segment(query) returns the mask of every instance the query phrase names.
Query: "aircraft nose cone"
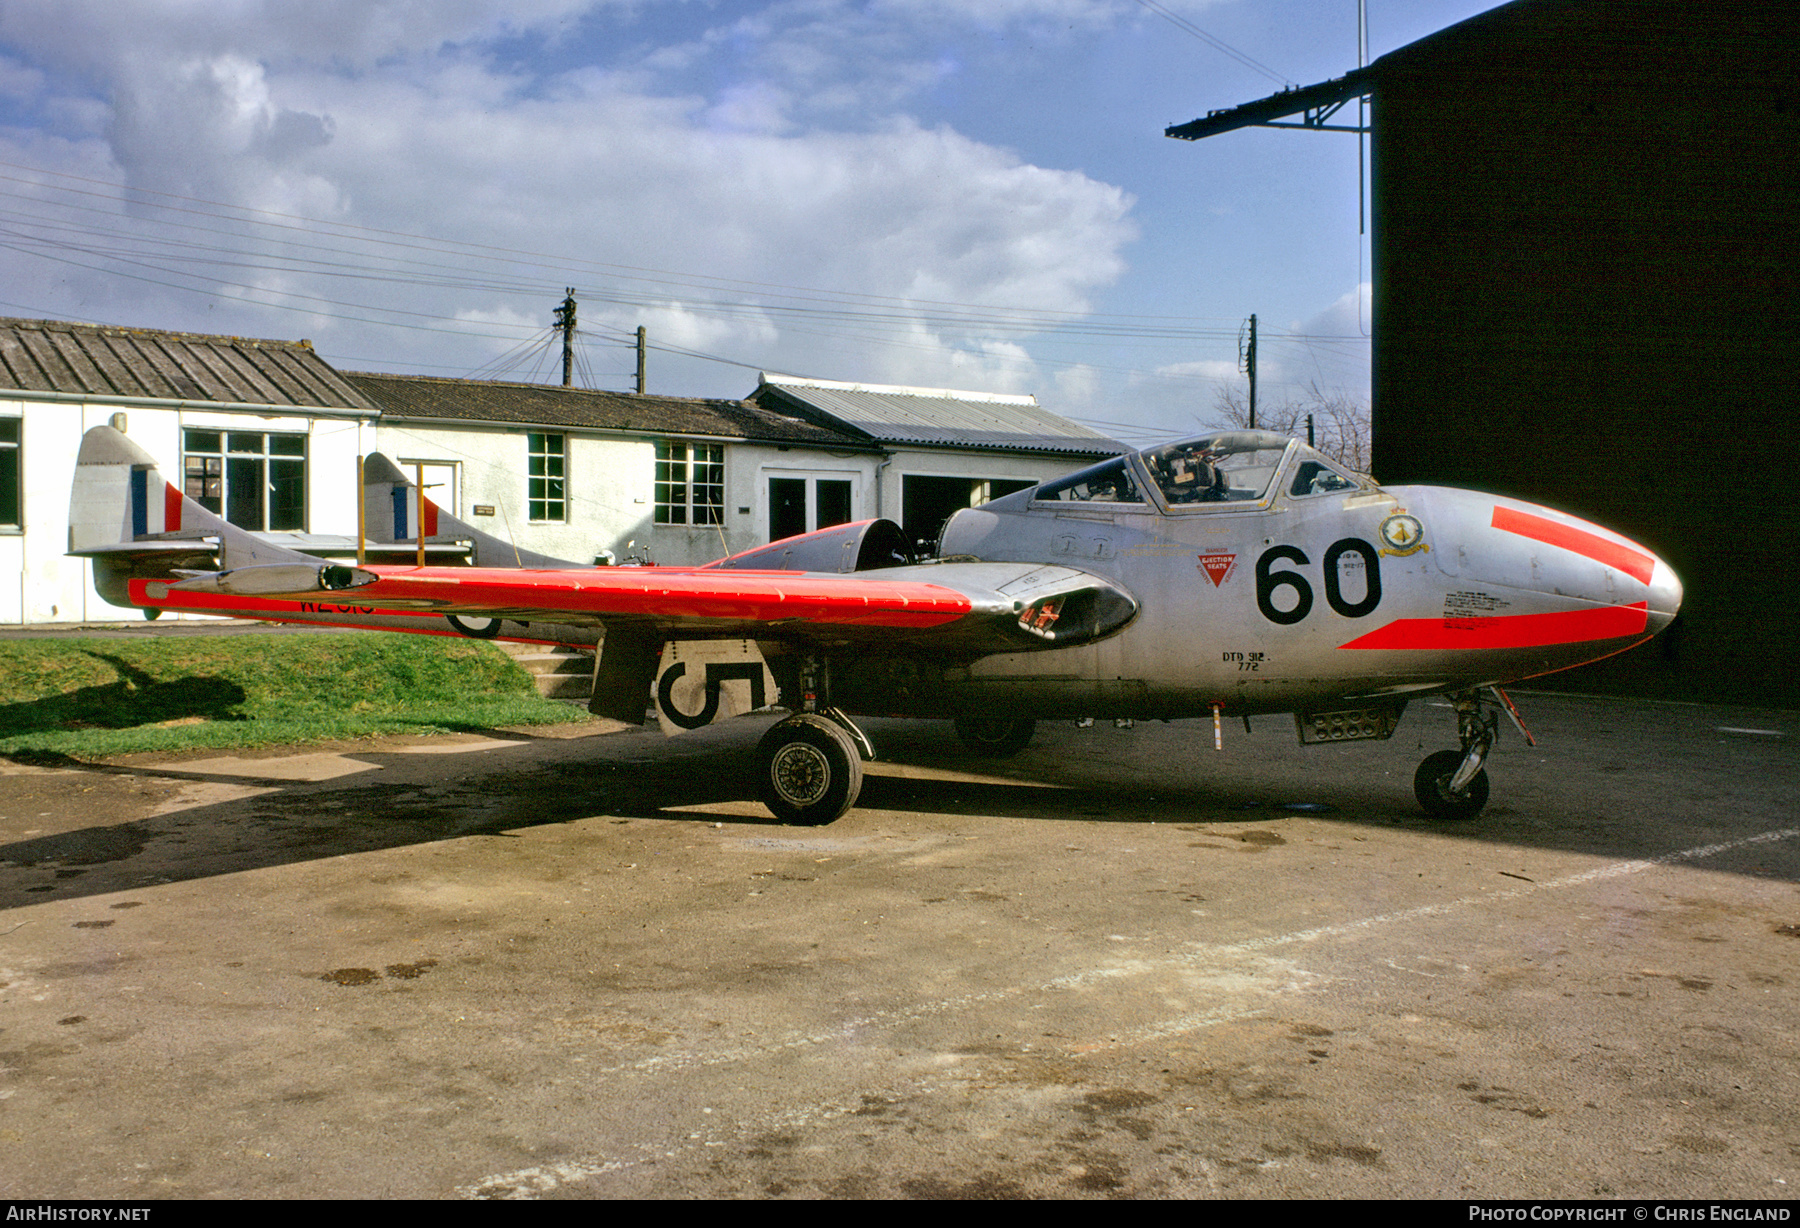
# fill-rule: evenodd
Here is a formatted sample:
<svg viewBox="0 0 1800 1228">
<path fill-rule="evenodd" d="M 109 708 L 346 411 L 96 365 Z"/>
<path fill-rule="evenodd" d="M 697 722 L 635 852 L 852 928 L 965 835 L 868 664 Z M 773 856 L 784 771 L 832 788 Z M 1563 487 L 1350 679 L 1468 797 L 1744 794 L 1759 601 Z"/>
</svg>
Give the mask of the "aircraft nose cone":
<svg viewBox="0 0 1800 1228">
<path fill-rule="evenodd" d="M 1605 526 L 1553 508 L 1473 492 L 1433 487 L 1408 496 L 1425 512 L 1435 566 L 1456 584 L 1496 585 L 1536 594 L 1550 602 L 1568 603 L 1571 609 L 1643 610 L 1643 622 L 1630 627 L 1633 634 L 1662 632 L 1674 619 L 1683 600 L 1683 585 L 1673 568 L 1650 548 Z M 1608 639 L 1617 637 L 1622 624 L 1603 620 Z"/>
<path fill-rule="evenodd" d="M 1649 631 L 1660 632 L 1671 623 L 1681 607 L 1684 591 L 1680 578 L 1669 564 L 1657 555 L 1655 559 L 1654 571 L 1648 587 Z"/>
</svg>

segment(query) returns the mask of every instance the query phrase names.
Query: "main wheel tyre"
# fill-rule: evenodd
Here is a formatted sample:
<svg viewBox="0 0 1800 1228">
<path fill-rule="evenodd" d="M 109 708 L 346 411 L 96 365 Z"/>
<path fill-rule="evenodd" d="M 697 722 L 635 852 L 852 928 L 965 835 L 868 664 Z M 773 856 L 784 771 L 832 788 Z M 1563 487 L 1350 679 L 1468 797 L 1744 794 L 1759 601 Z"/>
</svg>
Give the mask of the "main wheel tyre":
<svg viewBox="0 0 1800 1228">
<path fill-rule="evenodd" d="M 1034 735 L 1036 721 L 1031 719 L 1015 720 L 957 718 L 954 722 L 956 733 L 967 749 L 978 755 L 997 758 L 1011 757 L 1026 748 Z"/>
<path fill-rule="evenodd" d="M 799 825 L 823 825 L 837 819 L 855 803 L 862 781 L 861 759 L 847 732 L 831 721 L 818 715 L 804 714 L 787 718 L 768 730 L 759 745 L 759 756 L 763 766 L 760 787 L 760 798 L 780 822 Z"/>
<path fill-rule="evenodd" d="M 1415 776 L 1415 794 L 1422 807 L 1433 818 L 1443 820 L 1467 820 L 1475 818 L 1485 806 L 1489 796 L 1489 781 L 1485 768 L 1477 773 L 1460 793 L 1450 792 L 1449 783 L 1463 762 L 1464 751 L 1442 751 L 1428 756 L 1421 764 Z"/>
</svg>

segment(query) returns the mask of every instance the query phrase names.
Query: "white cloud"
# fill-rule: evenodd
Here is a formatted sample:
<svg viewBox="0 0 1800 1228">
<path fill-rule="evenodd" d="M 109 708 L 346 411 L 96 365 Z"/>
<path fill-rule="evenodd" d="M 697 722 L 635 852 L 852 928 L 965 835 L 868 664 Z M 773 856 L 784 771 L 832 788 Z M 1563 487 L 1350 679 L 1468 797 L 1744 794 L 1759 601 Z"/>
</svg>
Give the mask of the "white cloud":
<svg viewBox="0 0 1800 1228">
<path fill-rule="evenodd" d="M 1154 373 L 1158 378 L 1171 379 L 1205 380 L 1234 382 L 1242 380 L 1243 376 L 1237 364 L 1228 361 L 1204 360 L 1166 365 L 1156 368 Z"/>
<path fill-rule="evenodd" d="M 207 58 L 231 53 L 271 62 L 329 63 L 364 71 L 386 58 L 434 51 L 446 45 L 523 32 L 551 32 L 587 11 L 606 6 L 591 0 L 130 0 L 9 0 L 0 10 L 0 40 L 31 49 L 32 56 L 60 69 L 110 77 L 123 60 L 161 61 L 173 56 Z"/>
<path fill-rule="evenodd" d="M 1372 329 L 1372 283 L 1365 281 L 1333 302 L 1329 307 L 1313 316 L 1294 325 L 1295 332 L 1311 335 L 1351 337 L 1367 337 Z"/>
<path fill-rule="evenodd" d="M 115 88 L 109 136 L 113 154 L 132 187 L 326 217 L 337 211 L 337 196 L 328 180 L 296 170 L 307 154 L 330 142 L 334 124 L 328 116 L 280 106 L 274 102 L 261 64 L 228 54 L 159 64 L 150 75 L 135 71 L 122 74 Z"/>
<path fill-rule="evenodd" d="M 289 336 L 303 323 L 323 352 L 392 357 L 391 366 L 470 367 L 505 342 L 380 329 L 361 322 L 391 310 L 418 327 L 449 320 L 542 327 L 566 283 L 592 295 L 582 317 L 625 332 L 644 322 L 656 340 L 816 375 L 1016 390 L 1048 382 L 1019 342 L 928 320 L 907 301 L 1086 312 L 1096 291 L 1119 277 L 1134 232 L 1130 194 L 1077 172 L 1032 165 L 1011 151 L 911 119 L 898 102 L 941 70 L 932 42 L 894 24 L 905 4 L 859 9 L 831 0 L 773 5 L 616 71 L 603 64 L 545 74 L 497 56 L 495 37 L 531 31 L 548 38 L 601 5 L 567 0 L 283 4 L 10 0 L 0 11 L 1 82 L 63 108 L 67 140 L 14 145 L 0 154 L 157 192 L 398 233 L 354 247 L 321 234 L 190 219 L 219 258 L 282 266 L 210 272 L 285 295 L 317 316 L 282 315 L 89 272 L 45 274 L 42 262 L 0 256 L 0 276 L 50 301 L 58 278 L 79 280 L 89 319 Z M 681 290 L 677 274 L 769 287 L 819 286 L 857 298 L 835 314 L 816 301 L 812 313 L 708 314 L 705 289 Z M 984 21 L 1102 13 L 1108 5 L 1046 2 L 981 6 Z M 495 249 L 492 262 L 419 246 L 403 234 Z M 139 235 L 166 235 L 167 212 L 137 204 Z M 594 263 L 666 271 L 646 283 L 596 271 Z M 295 270 L 300 258 L 341 265 L 330 280 Z M 499 257 L 501 251 L 560 253 L 567 261 Z M 855 113 L 855 124 L 824 123 L 825 113 Z M 136 275 L 179 282 L 178 274 L 151 268 Z M 844 311 L 890 314 L 891 320 L 850 319 Z M 202 267 L 157 253 L 176 272 Z"/>
<path fill-rule="evenodd" d="M 33 99 L 43 91 L 46 81 L 44 73 L 9 56 L 0 56 L 0 97 L 19 99 Z"/>
</svg>

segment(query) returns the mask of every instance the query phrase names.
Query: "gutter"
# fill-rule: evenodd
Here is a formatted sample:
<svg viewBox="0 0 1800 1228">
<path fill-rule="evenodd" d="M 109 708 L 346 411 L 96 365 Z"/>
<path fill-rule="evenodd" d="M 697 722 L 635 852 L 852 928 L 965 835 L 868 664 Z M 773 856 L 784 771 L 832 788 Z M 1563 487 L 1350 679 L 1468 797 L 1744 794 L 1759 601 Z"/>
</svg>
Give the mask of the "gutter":
<svg viewBox="0 0 1800 1228">
<path fill-rule="evenodd" d="M 383 412 L 379 423 L 412 426 L 448 425 L 452 426 L 521 431 L 550 431 L 651 441 L 669 439 L 792 448 L 802 448 L 819 451 L 845 451 L 882 453 L 882 448 L 852 440 L 822 441 L 804 441 L 745 436 L 722 436 L 667 429 L 600 427 L 590 425 L 519 421 L 501 421 L 485 418 L 472 419 L 437 416 L 408 416 Z"/>
<path fill-rule="evenodd" d="M 264 416 L 308 416 L 376 420 L 381 412 L 375 409 L 290 405 L 128 396 L 88 393 L 74 393 L 8 388 L 0 388 L 0 400 L 12 399 L 39 402 L 180 410 L 190 409 L 197 410 L 248 412 Z"/>
</svg>

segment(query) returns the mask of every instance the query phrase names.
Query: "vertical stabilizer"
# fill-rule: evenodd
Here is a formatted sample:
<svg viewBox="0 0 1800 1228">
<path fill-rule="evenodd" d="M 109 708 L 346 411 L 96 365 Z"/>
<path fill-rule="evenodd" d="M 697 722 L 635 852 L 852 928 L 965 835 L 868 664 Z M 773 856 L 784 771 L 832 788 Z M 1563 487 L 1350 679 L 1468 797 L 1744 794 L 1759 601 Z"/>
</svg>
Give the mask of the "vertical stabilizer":
<svg viewBox="0 0 1800 1228">
<path fill-rule="evenodd" d="M 321 560 L 260 539 L 227 522 L 186 495 L 163 476 L 153 457 L 115 428 L 98 425 L 84 434 L 72 487 L 68 554 L 93 558 L 95 588 L 113 604 L 130 605 L 129 580 L 155 578 L 192 586 L 242 592 L 265 591 L 288 592 L 341 587 L 374 579 L 372 574 L 325 566 Z"/>
<path fill-rule="evenodd" d="M 426 544 L 471 542 L 471 561 L 476 567 L 544 569 L 586 569 L 590 565 L 525 550 L 482 531 L 442 509 L 419 490 L 400 467 L 384 455 L 377 453 L 365 457 L 363 469 L 363 497 L 365 530 L 371 543 L 386 545 L 416 545 L 422 527 Z"/>
</svg>

